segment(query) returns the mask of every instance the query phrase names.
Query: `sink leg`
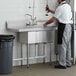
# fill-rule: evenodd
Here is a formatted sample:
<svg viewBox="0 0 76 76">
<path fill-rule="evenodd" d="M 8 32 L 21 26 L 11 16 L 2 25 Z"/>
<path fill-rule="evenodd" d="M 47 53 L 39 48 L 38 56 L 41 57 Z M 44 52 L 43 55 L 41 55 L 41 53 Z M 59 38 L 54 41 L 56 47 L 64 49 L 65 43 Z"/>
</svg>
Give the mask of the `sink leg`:
<svg viewBox="0 0 76 76">
<path fill-rule="evenodd" d="M 27 44 L 27 68 L 29 68 L 29 44 Z"/>
<path fill-rule="evenodd" d="M 22 42 L 21 45 L 21 59 L 23 57 L 22 46 Z M 21 67 L 23 64 L 23 60 L 21 60 Z"/>
<path fill-rule="evenodd" d="M 55 40 L 54 38 L 55 42 L 54 46 L 55 50 L 56 60 L 56 65 L 58 62 L 58 54 L 59 46 L 57 44 L 57 33 L 56 32 L 58 31 L 55 31 Z"/>
<path fill-rule="evenodd" d="M 51 42 L 50 44 L 50 65 L 51 63 Z"/>
<path fill-rule="evenodd" d="M 46 56 L 44 55 L 46 54 L 45 45 L 47 43 L 43 43 L 43 56 L 45 56 L 44 58 L 43 59 L 43 64 L 45 64 L 45 58 Z"/>
<path fill-rule="evenodd" d="M 38 48 L 37 56 L 41 55 L 39 53 L 39 51 L 40 47 L 38 42 L 38 45 L 37 50 Z M 38 62 L 38 61 L 37 60 L 37 62 Z"/>
<path fill-rule="evenodd" d="M 35 55 L 37 58 L 38 55 L 37 44 L 36 42 L 35 47 Z M 36 59 L 36 63 L 39 63 L 37 61 L 39 60 Z"/>
</svg>

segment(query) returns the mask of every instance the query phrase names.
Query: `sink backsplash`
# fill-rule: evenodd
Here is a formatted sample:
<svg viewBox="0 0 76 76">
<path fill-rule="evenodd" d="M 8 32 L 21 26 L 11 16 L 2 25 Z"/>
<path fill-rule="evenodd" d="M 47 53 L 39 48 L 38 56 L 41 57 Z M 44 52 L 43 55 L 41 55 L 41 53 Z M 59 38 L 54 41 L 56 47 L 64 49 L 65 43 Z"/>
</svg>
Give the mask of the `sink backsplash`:
<svg viewBox="0 0 76 76">
<path fill-rule="evenodd" d="M 26 25 L 26 20 L 17 20 L 15 21 L 7 21 L 7 27 L 10 28 L 17 28 L 15 29 L 24 28 Z"/>
</svg>

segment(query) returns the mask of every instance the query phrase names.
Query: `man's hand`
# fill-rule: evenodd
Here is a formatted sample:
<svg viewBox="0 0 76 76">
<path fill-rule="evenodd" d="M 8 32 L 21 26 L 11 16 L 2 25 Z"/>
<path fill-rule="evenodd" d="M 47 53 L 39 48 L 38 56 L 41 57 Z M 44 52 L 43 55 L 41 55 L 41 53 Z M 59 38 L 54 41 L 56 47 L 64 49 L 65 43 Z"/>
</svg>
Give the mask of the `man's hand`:
<svg viewBox="0 0 76 76">
<path fill-rule="evenodd" d="M 50 10 L 48 5 L 46 5 L 46 11 L 50 12 Z"/>
<path fill-rule="evenodd" d="M 54 10 L 50 9 L 48 5 L 47 4 L 45 10 L 48 12 L 50 12 L 54 14 L 56 12 Z"/>
<path fill-rule="evenodd" d="M 44 23 L 43 26 L 46 27 L 47 25 L 48 24 Z"/>
</svg>

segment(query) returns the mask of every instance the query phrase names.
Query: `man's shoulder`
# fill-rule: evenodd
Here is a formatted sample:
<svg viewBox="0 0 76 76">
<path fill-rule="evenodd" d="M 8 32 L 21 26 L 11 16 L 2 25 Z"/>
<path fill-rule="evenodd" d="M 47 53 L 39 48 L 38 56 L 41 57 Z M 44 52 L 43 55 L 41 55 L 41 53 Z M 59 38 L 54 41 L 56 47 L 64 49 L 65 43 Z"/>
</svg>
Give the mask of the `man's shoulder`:
<svg viewBox="0 0 76 76">
<path fill-rule="evenodd" d="M 58 5 L 58 9 L 62 9 L 71 8 L 71 6 L 67 3 L 59 6 Z"/>
</svg>

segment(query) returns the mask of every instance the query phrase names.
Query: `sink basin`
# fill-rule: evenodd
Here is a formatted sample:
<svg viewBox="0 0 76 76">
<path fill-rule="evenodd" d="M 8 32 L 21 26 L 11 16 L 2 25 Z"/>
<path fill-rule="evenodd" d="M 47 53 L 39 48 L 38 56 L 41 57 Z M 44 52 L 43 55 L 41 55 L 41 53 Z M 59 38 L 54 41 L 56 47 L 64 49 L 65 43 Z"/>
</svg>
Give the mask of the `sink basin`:
<svg viewBox="0 0 76 76">
<path fill-rule="evenodd" d="M 20 43 L 26 44 L 29 43 L 27 44 L 40 43 L 49 42 L 50 44 L 50 42 L 54 43 L 55 39 L 54 41 L 55 36 L 54 38 L 55 34 L 55 31 L 37 31 L 33 32 L 21 32 L 19 33 L 19 37 L 18 38 L 20 39 L 18 39 Z"/>
<path fill-rule="evenodd" d="M 10 30 L 10 31 L 17 32 L 19 35 L 18 39 L 20 43 L 27 44 L 27 43 L 32 44 L 32 43 L 54 42 L 54 39 L 55 37 L 54 37 L 55 36 L 55 31 L 57 27 L 55 26 L 54 25 L 52 26 L 52 25 L 49 25 L 46 27 L 43 26 L 43 23 L 41 22 L 40 23 L 37 23 L 37 25 L 25 25 L 25 23 L 23 23 L 24 21 L 22 21 L 22 23 L 20 22 L 20 23 L 16 23 L 17 26 L 16 27 L 13 27 L 13 26 L 15 26 L 15 23 L 12 24 L 12 27 L 8 27 L 6 26 L 7 28 L 5 29 Z M 22 24 L 23 27 L 20 26 Z M 21 27 L 18 27 L 18 25 Z M 10 26 L 11 24 L 9 26 Z M 24 25 L 24 26 L 23 25 Z"/>
<path fill-rule="evenodd" d="M 55 36 L 54 38 L 55 34 L 55 30 L 53 29 L 56 27 L 52 26 L 44 27 L 43 24 L 39 24 L 35 25 L 28 25 L 24 27 L 26 28 L 19 30 L 23 32 L 19 32 L 19 37 L 18 38 L 20 39 L 18 39 L 20 43 L 27 44 L 28 43 L 29 44 L 38 43 L 42 43 L 47 42 L 52 43 L 50 42 L 54 43 L 55 39 L 54 41 Z"/>
<path fill-rule="evenodd" d="M 43 27 L 45 26 L 41 25 L 35 24 L 37 25 L 26 25 L 25 28 L 34 28 Z"/>
<path fill-rule="evenodd" d="M 44 22 L 37 22 L 37 24 L 32 25 L 34 24 L 29 24 L 25 25 L 25 28 L 34 28 L 41 27 L 45 27 L 43 26 Z"/>
<path fill-rule="evenodd" d="M 18 21 L 12 21 L 6 22 L 6 29 L 13 32 L 24 32 L 37 31 L 43 31 L 52 30 L 56 30 L 56 25 L 55 27 L 52 23 L 52 25 L 47 25 L 49 26 L 45 27 L 43 25 L 45 21 L 41 21 L 41 20 L 36 22 L 38 23 L 34 25 L 26 25 L 26 21 L 24 20 L 20 20 Z"/>
</svg>

